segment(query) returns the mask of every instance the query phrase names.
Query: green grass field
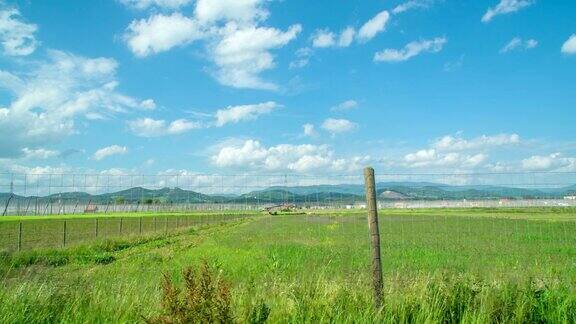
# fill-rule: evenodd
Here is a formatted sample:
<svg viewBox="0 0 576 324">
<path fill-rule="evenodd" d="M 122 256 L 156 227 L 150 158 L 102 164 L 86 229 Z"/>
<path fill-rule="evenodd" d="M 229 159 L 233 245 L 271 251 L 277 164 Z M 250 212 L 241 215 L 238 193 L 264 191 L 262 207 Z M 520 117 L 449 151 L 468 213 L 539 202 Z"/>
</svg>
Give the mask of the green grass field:
<svg viewBox="0 0 576 324">
<path fill-rule="evenodd" d="M 380 214 L 384 276 L 384 307 L 374 311 L 370 286 L 370 254 L 366 218 L 363 213 L 332 212 L 324 215 L 253 216 L 223 223 L 207 225 L 194 224 L 168 234 L 151 231 L 139 236 L 98 240 L 88 245 L 78 245 L 62 249 L 50 249 L 3 253 L 0 266 L 3 283 L 0 287 L 0 322 L 12 323 L 55 322 L 138 322 L 161 314 L 162 274 L 167 273 L 179 284 L 182 269 L 191 266 L 196 267 L 205 259 L 217 276 L 230 283 L 231 307 L 236 322 L 254 322 L 252 314 L 264 304 L 270 309 L 268 322 L 463 322 L 474 323 L 497 322 L 545 322 L 576 323 L 576 211 L 572 209 L 429 209 L 425 210 L 382 210 Z"/>
</svg>

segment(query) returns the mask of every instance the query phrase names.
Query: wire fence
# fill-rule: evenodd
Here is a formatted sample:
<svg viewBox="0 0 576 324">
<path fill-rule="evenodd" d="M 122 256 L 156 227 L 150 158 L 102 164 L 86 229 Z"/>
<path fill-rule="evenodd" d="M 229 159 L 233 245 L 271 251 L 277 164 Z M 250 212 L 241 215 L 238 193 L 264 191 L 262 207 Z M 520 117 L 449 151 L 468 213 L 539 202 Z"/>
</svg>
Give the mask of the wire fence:
<svg viewBox="0 0 576 324">
<path fill-rule="evenodd" d="M 236 247 L 248 242 L 258 242 L 278 254 L 284 253 L 279 247 L 290 247 L 288 251 L 300 251 L 289 257 L 303 267 L 321 264 L 340 264 L 339 268 L 354 271 L 364 266 L 370 252 L 367 238 L 366 205 L 362 175 L 310 176 L 289 174 L 275 175 L 201 175 L 195 174 L 149 175 L 50 174 L 0 174 L 0 211 L 4 217 L 0 218 L 0 250 L 19 250 L 61 247 L 107 238 L 167 233 L 199 225 L 219 223 L 248 218 L 254 220 L 249 225 L 237 229 L 238 234 L 219 237 L 220 245 Z M 413 266 L 419 269 L 442 262 L 453 267 L 488 264 L 494 269 L 507 269 L 524 265 L 528 267 L 537 262 L 563 267 L 571 262 L 569 256 L 576 253 L 576 173 L 560 172 L 537 172 L 533 173 L 431 174 L 377 173 L 376 184 L 385 268 L 394 269 Z M 318 264 L 310 263 L 316 256 Z"/>
<path fill-rule="evenodd" d="M 0 210 L 3 216 L 12 215 L 54 215 L 137 212 L 240 211 L 256 211 L 280 205 L 289 205 L 304 209 L 359 209 L 365 207 L 362 178 L 359 174 L 326 177 L 293 175 L 189 175 L 185 174 L 163 175 L 44 174 L 0 174 Z M 529 173 L 410 174 L 377 174 L 378 204 L 380 208 L 500 207 L 558 206 L 556 207 L 576 206 L 576 172 L 533 172 Z"/>
</svg>

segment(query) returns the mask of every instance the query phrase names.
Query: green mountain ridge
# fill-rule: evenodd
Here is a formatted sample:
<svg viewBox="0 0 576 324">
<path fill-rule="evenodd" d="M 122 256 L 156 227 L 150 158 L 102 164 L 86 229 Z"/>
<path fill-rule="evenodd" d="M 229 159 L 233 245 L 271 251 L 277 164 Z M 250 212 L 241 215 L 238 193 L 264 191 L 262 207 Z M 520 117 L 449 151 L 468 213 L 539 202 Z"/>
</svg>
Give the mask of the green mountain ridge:
<svg viewBox="0 0 576 324">
<path fill-rule="evenodd" d="M 291 187 L 276 186 L 243 194 L 225 194 L 217 195 L 205 194 L 179 188 L 169 188 L 151 189 L 136 187 L 109 193 L 97 194 L 92 194 L 84 192 L 72 192 L 56 193 L 39 197 L 14 195 L 14 199 L 25 199 L 34 198 L 41 202 L 45 202 L 57 200 L 72 200 L 91 201 L 95 203 L 181 203 L 301 203 L 328 202 L 349 202 L 362 201 L 364 196 L 364 186 L 357 184 L 339 184 L 332 185 L 297 186 Z M 424 182 L 381 182 L 376 184 L 378 197 L 383 200 L 415 200 L 420 199 L 429 200 L 496 199 L 559 199 L 576 193 L 576 185 L 560 188 L 521 188 L 485 185 L 475 186 L 456 186 Z M 5 201 L 10 197 L 11 193 L 0 193 L 0 200 Z"/>
</svg>

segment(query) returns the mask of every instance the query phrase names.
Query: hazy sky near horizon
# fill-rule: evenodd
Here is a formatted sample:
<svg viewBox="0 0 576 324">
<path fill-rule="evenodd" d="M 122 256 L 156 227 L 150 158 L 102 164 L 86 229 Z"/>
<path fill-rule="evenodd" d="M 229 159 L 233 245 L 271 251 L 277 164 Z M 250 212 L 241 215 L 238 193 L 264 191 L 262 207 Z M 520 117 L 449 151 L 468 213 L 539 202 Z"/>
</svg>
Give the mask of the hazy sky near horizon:
<svg viewBox="0 0 576 324">
<path fill-rule="evenodd" d="M 355 174 L 368 163 L 383 172 L 576 171 L 576 1 L 513 0 L 344 0 L 100 0 L 94 1 L 0 1 L 0 172 L 94 172 L 106 174 L 135 173 L 256 173 Z"/>
</svg>

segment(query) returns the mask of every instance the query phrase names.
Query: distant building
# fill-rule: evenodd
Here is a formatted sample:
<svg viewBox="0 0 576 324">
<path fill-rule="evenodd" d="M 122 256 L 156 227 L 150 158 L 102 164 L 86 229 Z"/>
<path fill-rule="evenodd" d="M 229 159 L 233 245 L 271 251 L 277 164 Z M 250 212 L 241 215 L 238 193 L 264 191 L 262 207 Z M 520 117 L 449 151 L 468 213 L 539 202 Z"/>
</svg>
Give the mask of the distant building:
<svg viewBox="0 0 576 324">
<path fill-rule="evenodd" d="M 564 200 L 576 200 L 576 195 L 572 195 L 568 196 L 566 196 L 565 195 Z"/>
</svg>

